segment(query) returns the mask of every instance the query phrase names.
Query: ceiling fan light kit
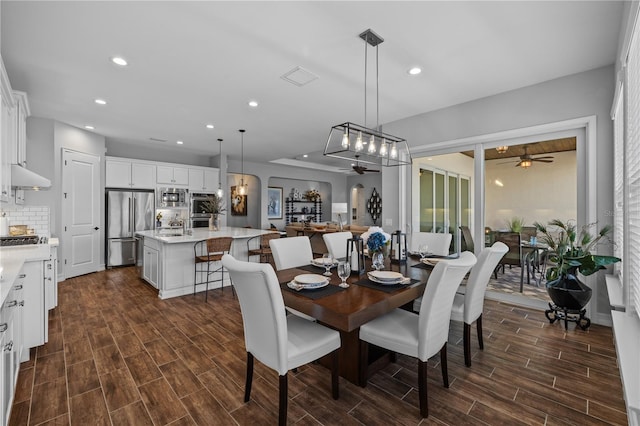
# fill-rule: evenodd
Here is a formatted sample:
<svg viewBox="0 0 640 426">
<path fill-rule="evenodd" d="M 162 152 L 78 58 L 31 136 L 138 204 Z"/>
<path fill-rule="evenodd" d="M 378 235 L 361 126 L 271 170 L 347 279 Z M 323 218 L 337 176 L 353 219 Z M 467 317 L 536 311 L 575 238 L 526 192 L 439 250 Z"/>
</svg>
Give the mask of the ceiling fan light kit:
<svg viewBox="0 0 640 426">
<path fill-rule="evenodd" d="M 355 163 L 354 170 L 361 174 L 365 171 L 375 171 L 359 165 L 363 163 L 386 167 L 410 165 L 412 161 L 408 145 L 405 139 L 382 132 L 378 120 L 375 129 L 366 127 L 366 85 L 367 63 L 366 57 L 368 45 L 376 47 L 376 110 L 379 111 L 377 90 L 378 84 L 377 68 L 378 56 L 377 46 L 385 40 L 369 29 L 359 35 L 365 42 L 365 127 L 351 122 L 339 124 L 332 127 L 324 151 L 325 156 L 344 159 Z"/>
<path fill-rule="evenodd" d="M 507 152 L 508 148 L 508 146 L 498 146 L 497 148 L 496 146 L 496 151 L 501 154 Z"/>
</svg>

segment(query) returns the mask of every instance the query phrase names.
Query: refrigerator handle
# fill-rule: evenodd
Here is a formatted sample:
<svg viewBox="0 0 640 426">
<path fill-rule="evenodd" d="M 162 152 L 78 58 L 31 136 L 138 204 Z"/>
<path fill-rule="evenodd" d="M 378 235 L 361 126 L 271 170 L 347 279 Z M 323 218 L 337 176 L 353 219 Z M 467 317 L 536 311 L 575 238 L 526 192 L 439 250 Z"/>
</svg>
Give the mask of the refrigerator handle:
<svg viewBox="0 0 640 426">
<path fill-rule="evenodd" d="M 133 200 L 133 213 L 132 217 L 133 227 L 134 233 L 136 230 L 136 199 L 134 195 Z"/>
<path fill-rule="evenodd" d="M 128 201 L 128 210 L 131 215 L 131 199 L 129 196 Z M 130 216 L 128 226 L 128 231 L 131 232 L 131 222 L 132 218 Z"/>
</svg>

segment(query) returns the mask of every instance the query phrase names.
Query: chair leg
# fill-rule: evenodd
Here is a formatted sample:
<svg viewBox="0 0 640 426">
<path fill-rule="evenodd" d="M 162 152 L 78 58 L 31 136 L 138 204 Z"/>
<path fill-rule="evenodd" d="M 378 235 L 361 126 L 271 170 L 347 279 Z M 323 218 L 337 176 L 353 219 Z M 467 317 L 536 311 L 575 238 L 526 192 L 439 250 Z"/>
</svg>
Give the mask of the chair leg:
<svg viewBox="0 0 640 426">
<path fill-rule="evenodd" d="M 428 411 L 427 388 L 427 361 L 418 361 L 418 372 L 419 376 L 418 380 L 419 384 L 419 397 L 420 413 L 423 418 L 428 417 Z"/>
<path fill-rule="evenodd" d="M 282 426 L 286 425 L 287 419 L 288 390 L 287 374 L 286 372 L 284 376 L 279 376 L 279 425 Z"/>
<path fill-rule="evenodd" d="M 207 271 L 205 287 L 205 303 L 207 303 L 208 293 L 208 288 L 210 273 L 210 262 L 207 262 Z"/>
<path fill-rule="evenodd" d="M 465 365 L 468 367 L 472 366 L 471 365 L 471 361 L 470 338 L 470 332 L 471 326 L 465 322 L 464 325 L 463 339 L 464 353 L 464 357 Z"/>
<path fill-rule="evenodd" d="M 339 397 L 339 351 L 337 348 L 332 354 L 331 372 L 332 380 L 332 397 L 337 400 Z"/>
<path fill-rule="evenodd" d="M 368 366 L 368 343 L 364 341 L 360 340 L 360 358 L 359 362 L 360 366 L 359 378 L 360 386 L 365 388 L 367 384 Z"/>
<path fill-rule="evenodd" d="M 448 370 L 447 363 L 447 344 L 445 343 L 441 349 L 440 352 L 441 363 L 441 367 L 443 379 L 443 383 L 445 388 L 449 388 Z"/>
<path fill-rule="evenodd" d="M 246 374 L 245 393 L 244 402 L 249 402 L 250 398 L 251 389 L 252 383 L 253 369 L 254 359 L 253 355 L 249 352 L 247 352 L 247 369 Z"/>
<path fill-rule="evenodd" d="M 479 347 L 482 351 L 484 348 L 483 342 L 482 323 L 482 314 L 480 314 L 476 321 Z"/>
</svg>

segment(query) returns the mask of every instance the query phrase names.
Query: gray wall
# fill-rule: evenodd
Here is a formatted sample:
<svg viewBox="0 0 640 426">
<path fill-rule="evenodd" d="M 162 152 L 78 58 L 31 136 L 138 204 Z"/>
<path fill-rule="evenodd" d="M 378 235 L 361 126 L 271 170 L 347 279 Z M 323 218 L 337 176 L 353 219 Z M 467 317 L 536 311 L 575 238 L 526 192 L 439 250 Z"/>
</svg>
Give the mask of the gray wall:
<svg viewBox="0 0 640 426">
<path fill-rule="evenodd" d="M 612 122 L 609 115 L 614 93 L 614 66 L 607 66 L 497 95 L 385 124 L 385 131 L 406 138 L 413 147 L 544 124 L 593 115 L 597 116 L 597 215 L 599 226 L 612 223 L 612 219 L 608 213 L 613 210 L 613 137 Z M 384 169 L 383 174 L 383 223 L 390 218 L 395 224 L 399 220 L 397 206 L 400 199 L 392 191 L 399 186 L 399 174 L 394 169 Z M 608 314 L 610 309 L 603 274 L 599 274 L 595 297 L 595 308 L 597 313 Z M 410 199 L 410 185 L 407 185 L 407 199 Z M 410 224 L 410 218 L 407 214 L 406 221 Z"/>
<path fill-rule="evenodd" d="M 351 190 L 359 184 L 362 185 L 365 196 L 365 204 L 375 188 L 383 202 L 383 216 L 384 214 L 384 202 L 386 195 L 390 193 L 390 192 L 397 193 L 397 186 L 393 191 L 387 190 L 387 194 L 383 192 L 382 181 L 382 175 L 384 172 L 378 173 L 366 173 L 362 175 L 349 175 L 347 179 L 347 194 L 351 194 Z M 348 205 L 348 212 L 345 216 L 347 223 L 351 223 L 352 219 L 351 210 L 353 206 L 351 204 L 351 197 L 349 196 L 347 201 Z M 367 211 L 364 216 L 364 220 L 360 225 L 369 226 L 374 225 L 373 219 Z M 383 227 L 382 215 L 377 222 L 377 226 L 381 226 L 388 232 L 392 232 L 397 229 L 390 229 L 394 226 Z M 397 211 L 397 202 L 394 207 L 389 207 Z"/>
</svg>

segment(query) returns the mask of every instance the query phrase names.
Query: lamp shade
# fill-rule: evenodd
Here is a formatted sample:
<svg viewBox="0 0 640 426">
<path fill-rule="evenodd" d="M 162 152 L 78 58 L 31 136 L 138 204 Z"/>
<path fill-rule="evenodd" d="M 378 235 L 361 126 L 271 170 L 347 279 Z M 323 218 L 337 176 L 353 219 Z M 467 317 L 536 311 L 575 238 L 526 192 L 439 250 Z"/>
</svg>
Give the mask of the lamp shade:
<svg viewBox="0 0 640 426">
<path fill-rule="evenodd" d="M 335 214 L 344 214 L 348 212 L 348 208 L 347 203 L 332 203 L 332 213 Z"/>
</svg>

